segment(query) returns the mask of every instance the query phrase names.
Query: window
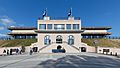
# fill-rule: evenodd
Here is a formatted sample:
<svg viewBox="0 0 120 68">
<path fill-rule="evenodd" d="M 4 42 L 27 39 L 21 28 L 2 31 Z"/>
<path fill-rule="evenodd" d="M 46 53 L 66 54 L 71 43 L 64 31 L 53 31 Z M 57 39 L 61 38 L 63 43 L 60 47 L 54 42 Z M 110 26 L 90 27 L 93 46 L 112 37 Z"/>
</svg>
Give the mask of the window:
<svg viewBox="0 0 120 68">
<path fill-rule="evenodd" d="M 65 29 L 65 25 L 63 24 L 54 24 L 54 29 L 57 30 L 64 30 Z"/>
<path fill-rule="evenodd" d="M 47 29 L 52 29 L 52 24 L 47 24 Z"/>
<path fill-rule="evenodd" d="M 40 24 L 39 27 L 39 29 L 46 29 L 46 24 Z"/>
<path fill-rule="evenodd" d="M 66 24 L 66 29 L 71 29 L 71 24 Z"/>
<path fill-rule="evenodd" d="M 46 45 L 50 45 L 51 44 L 51 40 L 49 35 L 46 35 L 44 38 L 44 44 Z"/>
<path fill-rule="evenodd" d="M 73 29 L 79 29 L 79 24 L 73 24 Z"/>
<path fill-rule="evenodd" d="M 56 43 L 62 43 L 62 36 L 60 35 L 59 34 L 56 38 Z"/>
<path fill-rule="evenodd" d="M 69 45 L 73 45 L 74 43 L 74 36 L 70 35 L 69 37 L 68 35 L 68 43 Z"/>
</svg>

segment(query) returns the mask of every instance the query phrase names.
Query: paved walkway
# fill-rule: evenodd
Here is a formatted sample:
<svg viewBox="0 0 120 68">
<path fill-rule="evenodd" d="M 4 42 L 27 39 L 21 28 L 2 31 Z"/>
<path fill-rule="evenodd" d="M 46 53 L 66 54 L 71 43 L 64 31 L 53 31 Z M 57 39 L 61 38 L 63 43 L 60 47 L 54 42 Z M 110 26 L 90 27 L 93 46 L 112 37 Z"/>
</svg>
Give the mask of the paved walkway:
<svg viewBox="0 0 120 68">
<path fill-rule="evenodd" d="M 0 56 L 0 68 L 120 68 L 120 59 L 112 56 L 103 55 L 99 54 L 91 53 L 81 53 L 79 54 L 42 54 L 26 55 L 28 54 L 24 55 L 20 55 L 4 56 Z"/>
</svg>

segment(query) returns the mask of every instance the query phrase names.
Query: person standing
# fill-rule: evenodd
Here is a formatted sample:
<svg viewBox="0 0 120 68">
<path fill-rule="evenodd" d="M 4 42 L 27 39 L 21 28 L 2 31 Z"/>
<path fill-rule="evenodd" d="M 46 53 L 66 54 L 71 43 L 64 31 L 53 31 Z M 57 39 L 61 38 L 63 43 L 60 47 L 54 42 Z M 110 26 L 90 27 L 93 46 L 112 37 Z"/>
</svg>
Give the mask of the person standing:
<svg viewBox="0 0 120 68">
<path fill-rule="evenodd" d="M 7 55 L 9 55 L 9 49 L 7 49 Z"/>
<path fill-rule="evenodd" d="M 3 54 L 5 57 L 6 53 L 6 49 L 3 50 Z"/>
<path fill-rule="evenodd" d="M 22 54 L 22 49 L 20 47 L 19 54 Z"/>
<path fill-rule="evenodd" d="M 10 55 L 12 55 L 12 49 L 10 49 Z"/>
</svg>

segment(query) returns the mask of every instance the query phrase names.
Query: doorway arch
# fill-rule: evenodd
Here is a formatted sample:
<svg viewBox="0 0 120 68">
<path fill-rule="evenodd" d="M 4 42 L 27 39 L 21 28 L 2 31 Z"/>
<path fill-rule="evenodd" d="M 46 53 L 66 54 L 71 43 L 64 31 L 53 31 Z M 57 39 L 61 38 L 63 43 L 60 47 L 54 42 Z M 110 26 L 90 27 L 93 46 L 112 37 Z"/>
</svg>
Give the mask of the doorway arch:
<svg viewBox="0 0 120 68">
<path fill-rule="evenodd" d="M 59 34 L 56 38 L 56 43 L 62 43 L 62 36 L 60 35 Z"/>
<path fill-rule="evenodd" d="M 73 45 L 74 43 L 74 36 L 73 35 L 69 35 L 68 38 L 68 43 L 69 45 Z"/>
<path fill-rule="evenodd" d="M 51 40 L 49 35 L 46 35 L 44 38 L 44 44 L 46 45 L 50 45 L 51 44 Z"/>
<path fill-rule="evenodd" d="M 81 47 L 81 52 L 86 52 L 86 47 Z"/>
</svg>

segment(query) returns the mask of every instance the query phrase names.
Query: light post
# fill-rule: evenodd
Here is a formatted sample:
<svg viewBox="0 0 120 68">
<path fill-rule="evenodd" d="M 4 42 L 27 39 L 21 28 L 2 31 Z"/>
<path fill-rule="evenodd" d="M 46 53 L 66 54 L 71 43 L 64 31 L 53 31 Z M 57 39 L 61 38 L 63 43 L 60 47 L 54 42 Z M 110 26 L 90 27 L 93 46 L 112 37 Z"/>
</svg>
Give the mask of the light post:
<svg viewBox="0 0 120 68">
<path fill-rule="evenodd" d="M 95 53 L 97 53 L 97 45 L 95 44 L 98 44 L 98 40 L 94 40 L 93 42 L 95 47 Z"/>
</svg>

